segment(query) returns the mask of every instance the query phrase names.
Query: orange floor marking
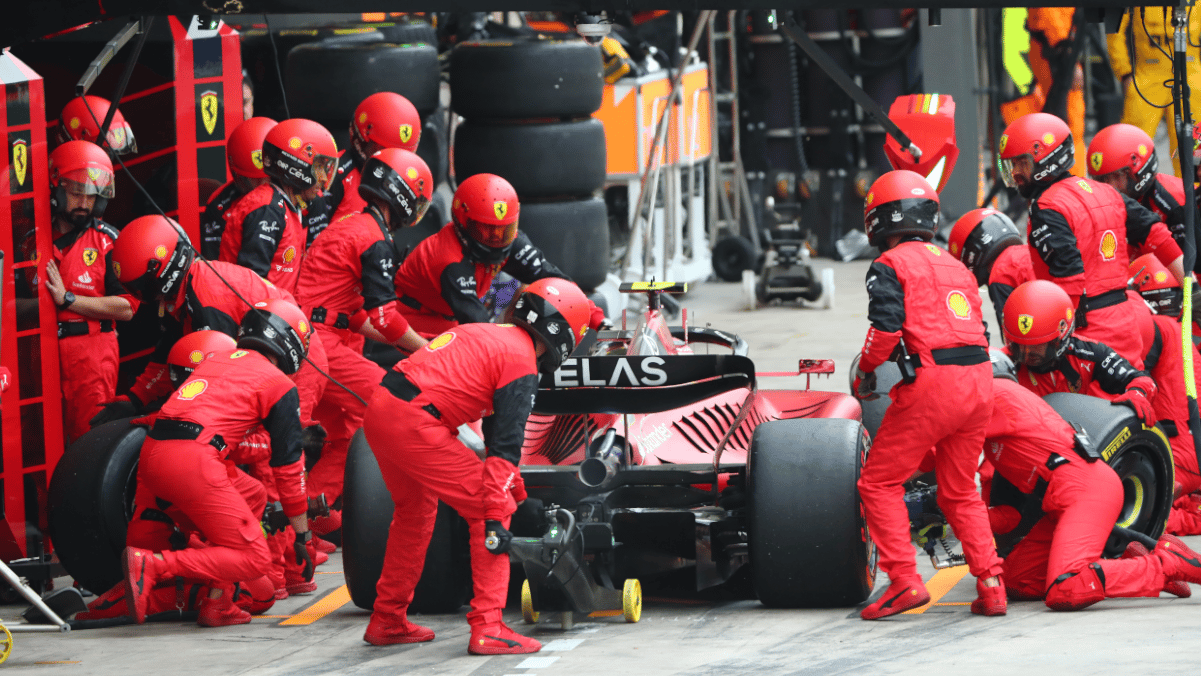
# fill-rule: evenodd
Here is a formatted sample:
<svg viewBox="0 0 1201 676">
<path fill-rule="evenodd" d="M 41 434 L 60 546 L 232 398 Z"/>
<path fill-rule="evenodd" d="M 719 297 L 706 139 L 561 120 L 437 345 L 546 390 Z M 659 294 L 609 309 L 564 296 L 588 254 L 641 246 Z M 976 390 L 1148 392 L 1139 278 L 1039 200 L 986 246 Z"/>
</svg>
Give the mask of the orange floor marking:
<svg viewBox="0 0 1201 676">
<path fill-rule="evenodd" d="M 594 611 L 588 614 L 588 618 L 612 617 L 624 615 L 622 610 L 601 610 L 599 611 Z"/>
<path fill-rule="evenodd" d="M 931 597 L 931 602 L 919 607 L 904 611 L 904 614 L 921 614 L 934 605 L 944 596 L 964 577 L 968 574 L 968 566 L 964 565 L 939 570 L 925 585 Z"/>
<path fill-rule="evenodd" d="M 347 585 L 342 585 L 315 603 L 288 619 L 280 623 L 281 626 L 309 625 L 342 607 L 351 601 L 351 597 Z"/>
</svg>

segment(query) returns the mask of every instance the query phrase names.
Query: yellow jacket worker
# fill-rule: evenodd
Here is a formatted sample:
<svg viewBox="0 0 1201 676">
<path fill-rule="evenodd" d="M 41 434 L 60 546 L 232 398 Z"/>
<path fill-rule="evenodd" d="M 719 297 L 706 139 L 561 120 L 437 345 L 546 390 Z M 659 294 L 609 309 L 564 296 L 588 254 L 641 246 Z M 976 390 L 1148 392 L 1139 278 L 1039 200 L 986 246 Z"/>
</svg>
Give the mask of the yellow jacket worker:
<svg viewBox="0 0 1201 676">
<path fill-rule="evenodd" d="M 1130 9 L 1123 17 L 1118 34 L 1107 36 L 1109 56 L 1115 75 L 1121 79 L 1125 88 L 1125 98 L 1122 122 L 1134 125 L 1153 137 L 1162 118 L 1167 122 L 1176 176 L 1180 174 L 1179 161 L 1176 157 L 1177 141 L 1174 129 L 1171 88 L 1174 29 L 1171 24 L 1171 8 L 1150 7 Z M 1201 114 L 1201 20 L 1201 9 L 1190 8 L 1188 12 L 1188 77 L 1191 90 L 1190 104 L 1194 120 Z"/>
</svg>

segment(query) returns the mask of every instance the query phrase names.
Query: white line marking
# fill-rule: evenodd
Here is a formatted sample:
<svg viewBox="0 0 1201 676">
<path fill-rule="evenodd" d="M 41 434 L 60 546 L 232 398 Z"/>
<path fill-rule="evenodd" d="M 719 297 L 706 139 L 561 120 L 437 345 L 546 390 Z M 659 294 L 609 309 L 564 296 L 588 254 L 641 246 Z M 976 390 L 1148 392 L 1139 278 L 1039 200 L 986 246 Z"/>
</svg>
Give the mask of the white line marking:
<svg viewBox="0 0 1201 676">
<path fill-rule="evenodd" d="M 558 660 L 558 656 L 546 656 L 542 657 L 531 657 L 527 658 L 516 666 L 517 669 L 537 669 L 551 666 L 554 662 Z"/>
<path fill-rule="evenodd" d="M 559 639 L 548 642 L 542 646 L 542 651 L 569 651 L 579 646 L 585 639 Z"/>
</svg>

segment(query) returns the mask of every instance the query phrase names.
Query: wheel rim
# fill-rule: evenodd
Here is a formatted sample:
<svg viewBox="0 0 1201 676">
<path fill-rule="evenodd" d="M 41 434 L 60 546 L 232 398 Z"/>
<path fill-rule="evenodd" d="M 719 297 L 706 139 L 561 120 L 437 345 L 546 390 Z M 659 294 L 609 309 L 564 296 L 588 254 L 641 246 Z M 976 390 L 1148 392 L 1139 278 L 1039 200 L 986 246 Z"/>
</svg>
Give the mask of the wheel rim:
<svg viewBox="0 0 1201 676">
<path fill-rule="evenodd" d="M 1113 468 L 1121 480 L 1123 491 L 1123 502 L 1117 525 L 1143 532 L 1153 518 L 1154 502 L 1150 497 L 1157 494 L 1158 480 L 1155 464 L 1147 449 L 1139 446 L 1130 449 L 1114 463 Z"/>
<path fill-rule="evenodd" d="M 863 502 L 856 490 L 856 499 L 858 507 L 862 542 L 866 548 L 866 562 L 867 593 L 870 594 L 874 586 L 879 554 L 867 524 L 866 514 Z M 872 444 L 871 439 L 864 429 L 863 441 L 861 442 L 862 450 L 860 457 L 860 474 L 865 463 Z"/>
<path fill-rule="evenodd" d="M 531 588 L 528 579 L 523 581 L 521 593 L 521 607 L 523 620 L 528 624 L 536 624 L 539 618 L 539 612 L 534 609 L 533 605 Z"/>
<path fill-rule="evenodd" d="M 3 638 L 0 638 L 0 665 L 7 660 L 11 653 L 13 648 L 13 637 L 9 629 L 1 623 L 0 627 L 3 631 Z"/>
<path fill-rule="evenodd" d="M 626 621 L 630 623 L 637 623 L 640 619 L 642 608 L 642 598 L 640 582 L 636 579 L 629 579 L 625 581 L 623 589 L 623 615 Z"/>
</svg>

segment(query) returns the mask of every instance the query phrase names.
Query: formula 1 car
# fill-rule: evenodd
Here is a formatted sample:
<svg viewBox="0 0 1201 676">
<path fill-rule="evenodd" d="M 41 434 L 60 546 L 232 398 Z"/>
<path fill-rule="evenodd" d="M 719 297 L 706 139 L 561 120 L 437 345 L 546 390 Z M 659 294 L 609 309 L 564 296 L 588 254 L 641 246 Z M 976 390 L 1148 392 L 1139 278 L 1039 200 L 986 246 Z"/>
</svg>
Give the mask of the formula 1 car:
<svg viewBox="0 0 1201 676">
<path fill-rule="evenodd" d="M 649 306 L 634 328 L 599 332 L 551 375 L 543 378 L 527 428 L 521 470 L 530 497 L 539 499 L 546 509 L 514 518 L 511 559 L 524 569 L 523 608 L 528 621 L 540 611 L 579 612 L 622 609 L 628 621 L 636 621 L 640 606 L 639 579 L 692 569 L 697 589 L 749 582 L 762 604 L 773 607 L 850 606 L 865 600 L 873 588 L 876 569 L 874 550 L 855 486 L 870 445 L 856 400 L 844 394 L 808 390 L 759 390 L 745 341 L 735 335 L 705 327 L 667 326 L 660 294 L 685 291 L 684 284 L 644 282 L 623 285 L 622 291 L 646 292 Z M 353 602 L 371 609 L 393 508 L 373 455 L 360 434 L 352 445 L 346 467 L 343 538 L 346 577 Z M 469 586 L 464 526 L 443 504 L 412 609 L 427 612 L 455 610 L 466 600 Z M 832 374 L 831 360 L 801 360 L 796 375 Z M 698 354 L 708 348 L 722 354 Z"/>
</svg>

